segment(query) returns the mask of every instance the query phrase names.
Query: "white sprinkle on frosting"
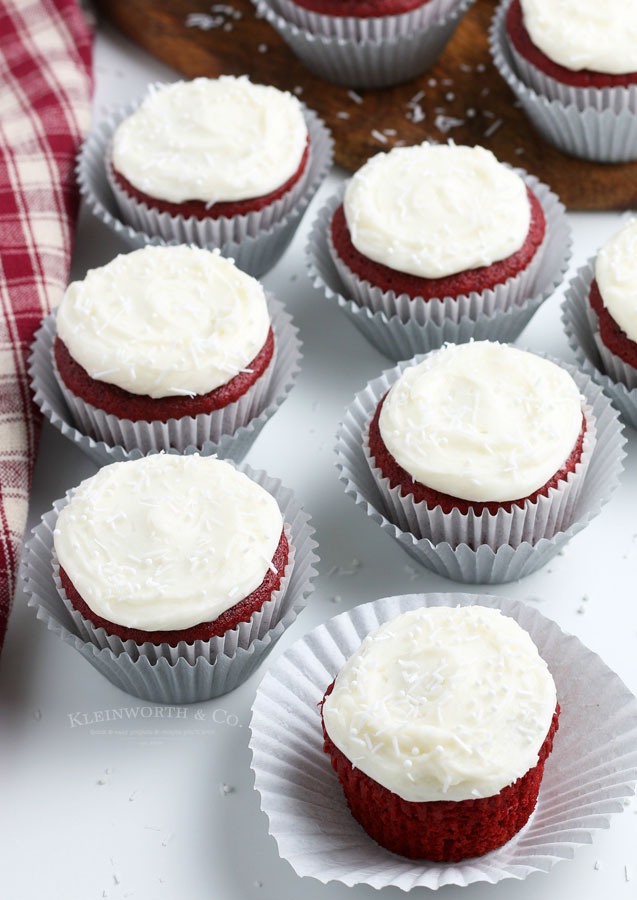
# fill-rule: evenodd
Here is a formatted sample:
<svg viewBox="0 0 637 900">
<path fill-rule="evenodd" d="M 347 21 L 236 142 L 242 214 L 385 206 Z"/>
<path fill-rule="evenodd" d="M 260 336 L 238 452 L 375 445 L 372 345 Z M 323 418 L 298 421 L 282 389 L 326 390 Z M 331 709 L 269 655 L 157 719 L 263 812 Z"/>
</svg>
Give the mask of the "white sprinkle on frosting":
<svg viewBox="0 0 637 900">
<path fill-rule="evenodd" d="M 628 224 L 610 238 L 598 253 L 595 266 L 595 276 L 604 305 L 611 316 L 631 341 L 637 341 L 637 220 L 631 219 Z"/>
<path fill-rule="evenodd" d="M 152 197 L 175 203 L 197 200 L 212 204 L 262 196 L 278 189 L 298 171 L 305 148 L 308 134 L 300 103 L 293 95 L 270 86 L 252 84 L 247 77 L 222 76 L 217 79 L 198 78 L 168 85 L 152 86 L 142 104 L 118 126 L 113 139 L 113 165 L 134 187 Z"/>
<path fill-rule="evenodd" d="M 560 469 L 573 450 L 582 426 L 582 400 L 575 382 L 564 369 L 533 354 L 502 344 L 484 341 L 457 345 L 451 344 L 429 355 L 420 364 L 408 367 L 391 388 L 384 402 L 379 419 L 380 432 L 386 447 L 399 464 L 415 481 L 452 496 L 476 502 L 500 502 L 524 498 L 540 488 Z"/>
<path fill-rule="evenodd" d="M 338 673 L 334 688 L 323 707 L 324 724 L 332 741 L 350 760 L 356 755 L 356 767 L 382 785 L 408 801 L 460 800 L 491 796 L 520 777 L 537 763 L 539 751 L 549 730 L 556 703 L 555 683 L 528 633 L 498 610 L 479 606 L 423 608 L 400 615 L 372 632 Z M 491 692 L 499 687 L 497 704 L 492 702 Z"/>
<path fill-rule="evenodd" d="M 525 242 L 530 227 L 530 206 L 524 182 L 517 174 L 500 163 L 491 152 L 482 147 L 425 144 L 399 148 L 372 157 L 349 181 L 344 198 L 344 211 L 352 242 L 358 251 L 370 259 L 399 271 L 425 278 L 439 278 L 499 261 L 518 251 Z"/>
<path fill-rule="evenodd" d="M 105 266 L 88 271 L 83 281 L 74 282 L 68 287 L 58 310 L 57 332 L 72 356 L 94 379 L 113 384 L 131 393 L 157 398 L 167 396 L 190 396 L 204 394 L 228 382 L 251 363 L 266 343 L 270 322 L 264 291 L 260 283 L 237 268 L 232 261 L 215 252 L 187 246 L 163 247 L 147 246 L 142 249 L 118 256 Z"/>
<path fill-rule="evenodd" d="M 107 465 L 77 487 L 68 505 L 60 513 L 53 541 L 60 564 L 84 601 L 98 615 L 118 625 L 150 631 L 180 629 L 213 620 L 257 588 L 264 579 L 279 542 L 283 526 L 282 514 L 272 495 L 227 463 L 212 457 L 158 454 L 130 462 Z"/>
</svg>

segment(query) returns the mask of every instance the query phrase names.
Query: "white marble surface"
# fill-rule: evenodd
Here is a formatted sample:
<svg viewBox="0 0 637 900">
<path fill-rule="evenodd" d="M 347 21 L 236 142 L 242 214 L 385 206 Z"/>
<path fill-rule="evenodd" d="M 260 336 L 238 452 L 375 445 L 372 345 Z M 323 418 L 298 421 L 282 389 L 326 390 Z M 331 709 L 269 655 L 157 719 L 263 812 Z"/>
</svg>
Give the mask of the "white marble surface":
<svg viewBox="0 0 637 900">
<path fill-rule="evenodd" d="M 15 900 L 90 900 L 94 898 L 262 898 L 266 900 L 373 900 L 374 890 L 300 880 L 278 854 L 253 788 L 248 741 L 249 711 L 262 671 L 228 697 L 170 714 L 164 707 L 141 719 L 144 703 L 117 691 L 68 646 L 46 631 L 18 595 L 0 665 L 0 837 L 3 896 Z M 373 598 L 412 591 L 453 591 L 457 586 L 419 568 L 344 496 L 333 465 L 332 447 L 337 423 L 352 394 L 389 364 L 339 313 L 312 290 L 305 276 L 303 258 L 305 236 L 316 210 L 342 176 L 335 172 L 312 205 L 290 249 L 264 281 L 290 308 L 305 344 L 302 373 L 290 398 L 266 427 L 247 459 L 296 489 L 313 516 L 320 545 L 321 573 L 310 605 L 276 647 L 271 660 L 300 635 L 333 614 Z M 633 594 L 637 561 L 637 522 L 633 508 L 637 485 L 637 436 L 631 431 L 623 486 L 601 514 L 549 567 L 515 584 L 475 589 L 529 601 L 593 649 L 637 692 L 637 605 Z M 601 895 L 621 900 L 637 897 L 637 803 L 633 801 L 593 842 L 547 875 L 534 875 L 525 881 L 442 889 L 444 897 L 477 900 L 542 900 L 546 897 L 595 900 Z M 99 34 L 96 49 L 96 120 L 110 107 L 135 97 L 151 79 L 173 79 L 175 74 L 105 27 Z M 46 424 L 34 481 L 30 520 L 33 524 L 65 490 L 93 471 L 92 464 Z M 107 230 L 85 212 L 81 216 L 72 273 L 75 278 L 124 249 Z M 544 305 L 518 343 L 571 359 L 559 322 L 559 293 Z M 621 222 L 618 214 L 571 214 L 575 242 L 573 268 L 582 263 Z M 112 709 L 123 710 L 123 722 L 99 723 Z M 402 892 L 389 888 L 382 895 L 398 900 Z"/>
</svg>

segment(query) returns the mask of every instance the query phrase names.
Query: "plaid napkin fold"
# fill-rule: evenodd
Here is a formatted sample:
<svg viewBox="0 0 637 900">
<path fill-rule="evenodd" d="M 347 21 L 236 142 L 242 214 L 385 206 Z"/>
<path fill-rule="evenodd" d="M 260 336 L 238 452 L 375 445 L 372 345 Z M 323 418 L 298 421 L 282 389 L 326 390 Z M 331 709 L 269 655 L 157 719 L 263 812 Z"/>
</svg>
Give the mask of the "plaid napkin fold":
<svg viewBox="0 0 637 900">
<path fill-rule="evenodd" d="M 26 362 L 33 337 L 42 317 L 59 302 L 67 282 L 77 208 L 77 196 L 74 180 L 74 161 L 80 143 L 89 128 L 92 85 L 92 36 L 74 0 L 0 0 L 0 650 L 3 642 L 16 579 L 41 422 L 31 400 Z"/>
</svg>

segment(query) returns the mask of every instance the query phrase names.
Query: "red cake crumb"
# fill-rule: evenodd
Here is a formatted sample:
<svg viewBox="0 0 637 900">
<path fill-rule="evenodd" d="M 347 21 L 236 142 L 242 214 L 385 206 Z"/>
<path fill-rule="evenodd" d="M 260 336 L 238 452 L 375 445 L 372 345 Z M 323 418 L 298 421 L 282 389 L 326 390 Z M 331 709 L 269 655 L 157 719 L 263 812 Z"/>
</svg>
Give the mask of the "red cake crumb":
<svg viewBox="0 0 637 900">
<path fill-rule="evenodd" d="M 262 582 L 253 592 L 223 613 L 215 620 L 199 624 L 186 629 L 165 631 L 148 631 L 120 626 L 95 614 L 78 593 L 65 570 L 60 566 L 59 572 L 62 585 L 73 607 L 97 628 L 102 626 L 108 634 L 118 636 L 124 641 L 131 639 L 138 644 L 149 642 L 155 644 L 166 643 L 173 647 L 181 641 L 192 643 L 197 640 L 207 641 L 215 636 L 220 636 L 237 626 L 240 622 L 247 621 L 280 587 L 281 579 L 288 561 L 289 544 L 283 531 L 271 563 L 276 567 L 276 574 L 269 567 Z"/>
<path fill-rule="evenodd" d="M 155 198 L 137 189 L 110 163 L 110 167 L 113 176 L 122 189 L 131 197 L 153 209 L 168 213 L 172 216 L 182 216 L 187 219 L 193 217 L 200 220 L 207 219 L 229 218 L 260 210 L 273 203 L 284 195 L 299 181 L 305 170 L 309 156 L 309 138 L 298 169 L 286 182 L 274 191 L 262 196 L 243 200 L 221 202 L 208 206 L 205 202 L 195 199 L 178 203 L 174 203 Z"/>
<path fill-rule="evenodd" d="M 509 257 L 490 265 L 476 268 L 440 278 L 428 279 L 402 272 L 372 260 L 360 253 L 353 245 L 342 205 L 335 211 L 331 226 L 332 240 L 337 254 L 357 276 L 386 291 L 394 291 L 397 295 L 405 293 L 413 298 L 421 297 L 427 300 L 434 298 L 454 297 L 491 289 L 524 270 L 532 259 L 544 238 L 546 227 L 545 217 L 540 203 L 531 190 L 526 188 L 531 208 L 531 219 L 528 234 L 521 248 Z"/>
<path fill-rule="evenodd" d="M 60 376 L 72 393 L 99 409 L 123 419 L 134 421 L 165 422 L 174 419 L 206 413 L 222 408 L 239 399 L 262 375 L 271 361 L 274 350 L 274 335 L 271 327 L 266 342 L 253 361 L 246 366 L 246 370 L 238 374 L 228 382 L 205 394 L 192 396 L 170 396 L 158 398 L 134 394 L 112 384 L 94 379 L 71 355 L 63 341 L 57 335 L 54 344 L 54 355 Z"/>
<path fill-rule="evenodd" d="M 582 427 L 572 452 L 563 465 L 547 483 L 529 496 L 515 500 L 499 502 L 475 502 L 455 497 L 431 488 L 414 480 L 410 474 L 399 465 L 386 446 L 380 433 L 379 420 L 382 407 L 387 396 L 387 392 L 381 400 L 370 425 L 369 436 L 369 444 L 374 463 L 389 480 L 391 487 L 401 486 L 401 496 L 413 495 L 415 502 L 425 502 L 430 510 L 439 506 L 446 515 L 456 508 L 462 515 L 471 511 L 478 516 L 485 510 L 494 515 L 500 510 L 511 511 L 514 506 L 522 507 L 527 500 L 534 502 L 541 496 L 546 496 L 550 488 L 558 486 L 575 468 L 581 457 L 584 437 L 586 430 L 586 420 L 582 415 Z"/>
<path fill-rule="evenodd" d="M 637 343 L 630 339 L 613 318 L 605 306 L 595 278 L 591 284 L 589 296 L 589 303 L 599 317 L 599 329 L 601 340 L 610 351 L 632 367 L 637 368 Z"/>
<path fill-rule="evenodd" d="M 522 777 L 492 797 L 455 801 L 412 802 L 405 800 L 357 769 L 332 741 L 327 733 L 323 719 L 324 752 L 330 756 L 332 765 L 342 786 L 351 814 L 374 840 L 388 850 L 411 859 L 425 859 L 440 862 L 456 862 L 466 858 L 479 856 L 504 845 L 525 825 L 535 807 L 546 760 L 551 752 L 561 707 L 557 704 L 548 733 L 539 752 L 538 763 Z M 321 703 L 321 714 L 324 701 L 333 689 L 334 681 L 328 688 Z"/>
<path fill-rule="evenodd" d="M 567 68 L 553 61 L 542 52 L 532 41 L 524 23 L 520 0 L 513 0 L 507 14 L 506 23 L 509 37 L 518 52 L 527 60 L 547 75 L 564 84 L 579 87 L 592 87 L 597 88 L 623 86 L 637 83 L 637 72 L 622 74 L 614 74 L 602 73 L 586 69 L 575 71 Z"/>
<path fill-rule="evenodd" d="M 332 16 L 365 18 L 395 15 L 411 11 L 427 4 L 431 0 L 293 0 L 297 5 L 318 13 Z"/>
</svg>

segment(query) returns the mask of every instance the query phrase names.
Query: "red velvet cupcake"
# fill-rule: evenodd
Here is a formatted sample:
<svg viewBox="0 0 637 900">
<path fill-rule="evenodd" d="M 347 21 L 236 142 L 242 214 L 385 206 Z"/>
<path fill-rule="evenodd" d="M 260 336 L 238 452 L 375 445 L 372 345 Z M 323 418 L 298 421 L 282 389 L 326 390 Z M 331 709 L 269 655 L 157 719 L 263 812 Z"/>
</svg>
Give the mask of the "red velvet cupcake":
<svg viewBox="0 0 637 900">
<path fill-rule="evenodd" d="M 272 495 L 229 464 L 211 457 L 167 455 L 155 455 L 131 462 L 111 464 L 81 484 L 58 518 L 54 543 L 59 566 L 60 591 L 87 639 L 117 651 L 127 640 L 139 645 L 151 643 L 159 655 L 180 644 L 206 643 L 235 629 L 248 629 L 248 633 L 266 632 L 275 618 L 294 559 L 279 508 Z M 210 655 L 210 646 L 197 651 Z"/>
<path fill-rule="evenodd" d="M 372 310 L 407 321 L 413 316 L 423 321 L 472 316 L 520 305 L 534 294 L 535 277 L 540 267 L 545 244 L 546 222 L 541 204 L 519 175 L 498 162 L 490 152 L 482 148 L 424 144 L 377 155 L 367 162 L 348 183 L 342 205 L 335 210 L 330 229 L 330 249 L 336 266 L 353 299 Z"/>
<path fill-rule="evenodd" d="M 450 345 L 425 357 L 420 363 L 409 366 L 379 401 L 365 438 L 365 454 L 392 521 L 405 530 L 437 543 L 499 546 L 508 543 L 515 547 L 525 541 L 532 544 L 568 527 L 595 440 L 595 428 L 589 411 L 583 409 L 581 396 L 572 378 L 556 364 L 506 345 L 478 342 L 461 345 Z"/>
<path fill-rule="evenodd" d="M 410 858 L 454 863 L 501 847 L 525 825 L 535 806 L 546 760 L 551 751 L 558 724 L 559 709 L 553 679 L 528 634 L 515 621 L 488 607 L 427 607 L 397 616 L 370 634 L 328 688 L 321 704 L 325 751 L 330 757 L 353 815 L 371 837 L 388 850 Z"/>
<path fill-rule="evenodd" d="M 102 268 L 89 271 L 83 281 L 69 285 L 59 309 L 54 354 L 56 374 L 68 405 L 85 432 L 109 443 L 144 449 L 184 449 L 232 432 L 261 412 L 274 365 L 275 343 L 265 296 L 261 285 L 218 254 L 186 246 L 146 248 L 120 256 Z"/>
</svg>

